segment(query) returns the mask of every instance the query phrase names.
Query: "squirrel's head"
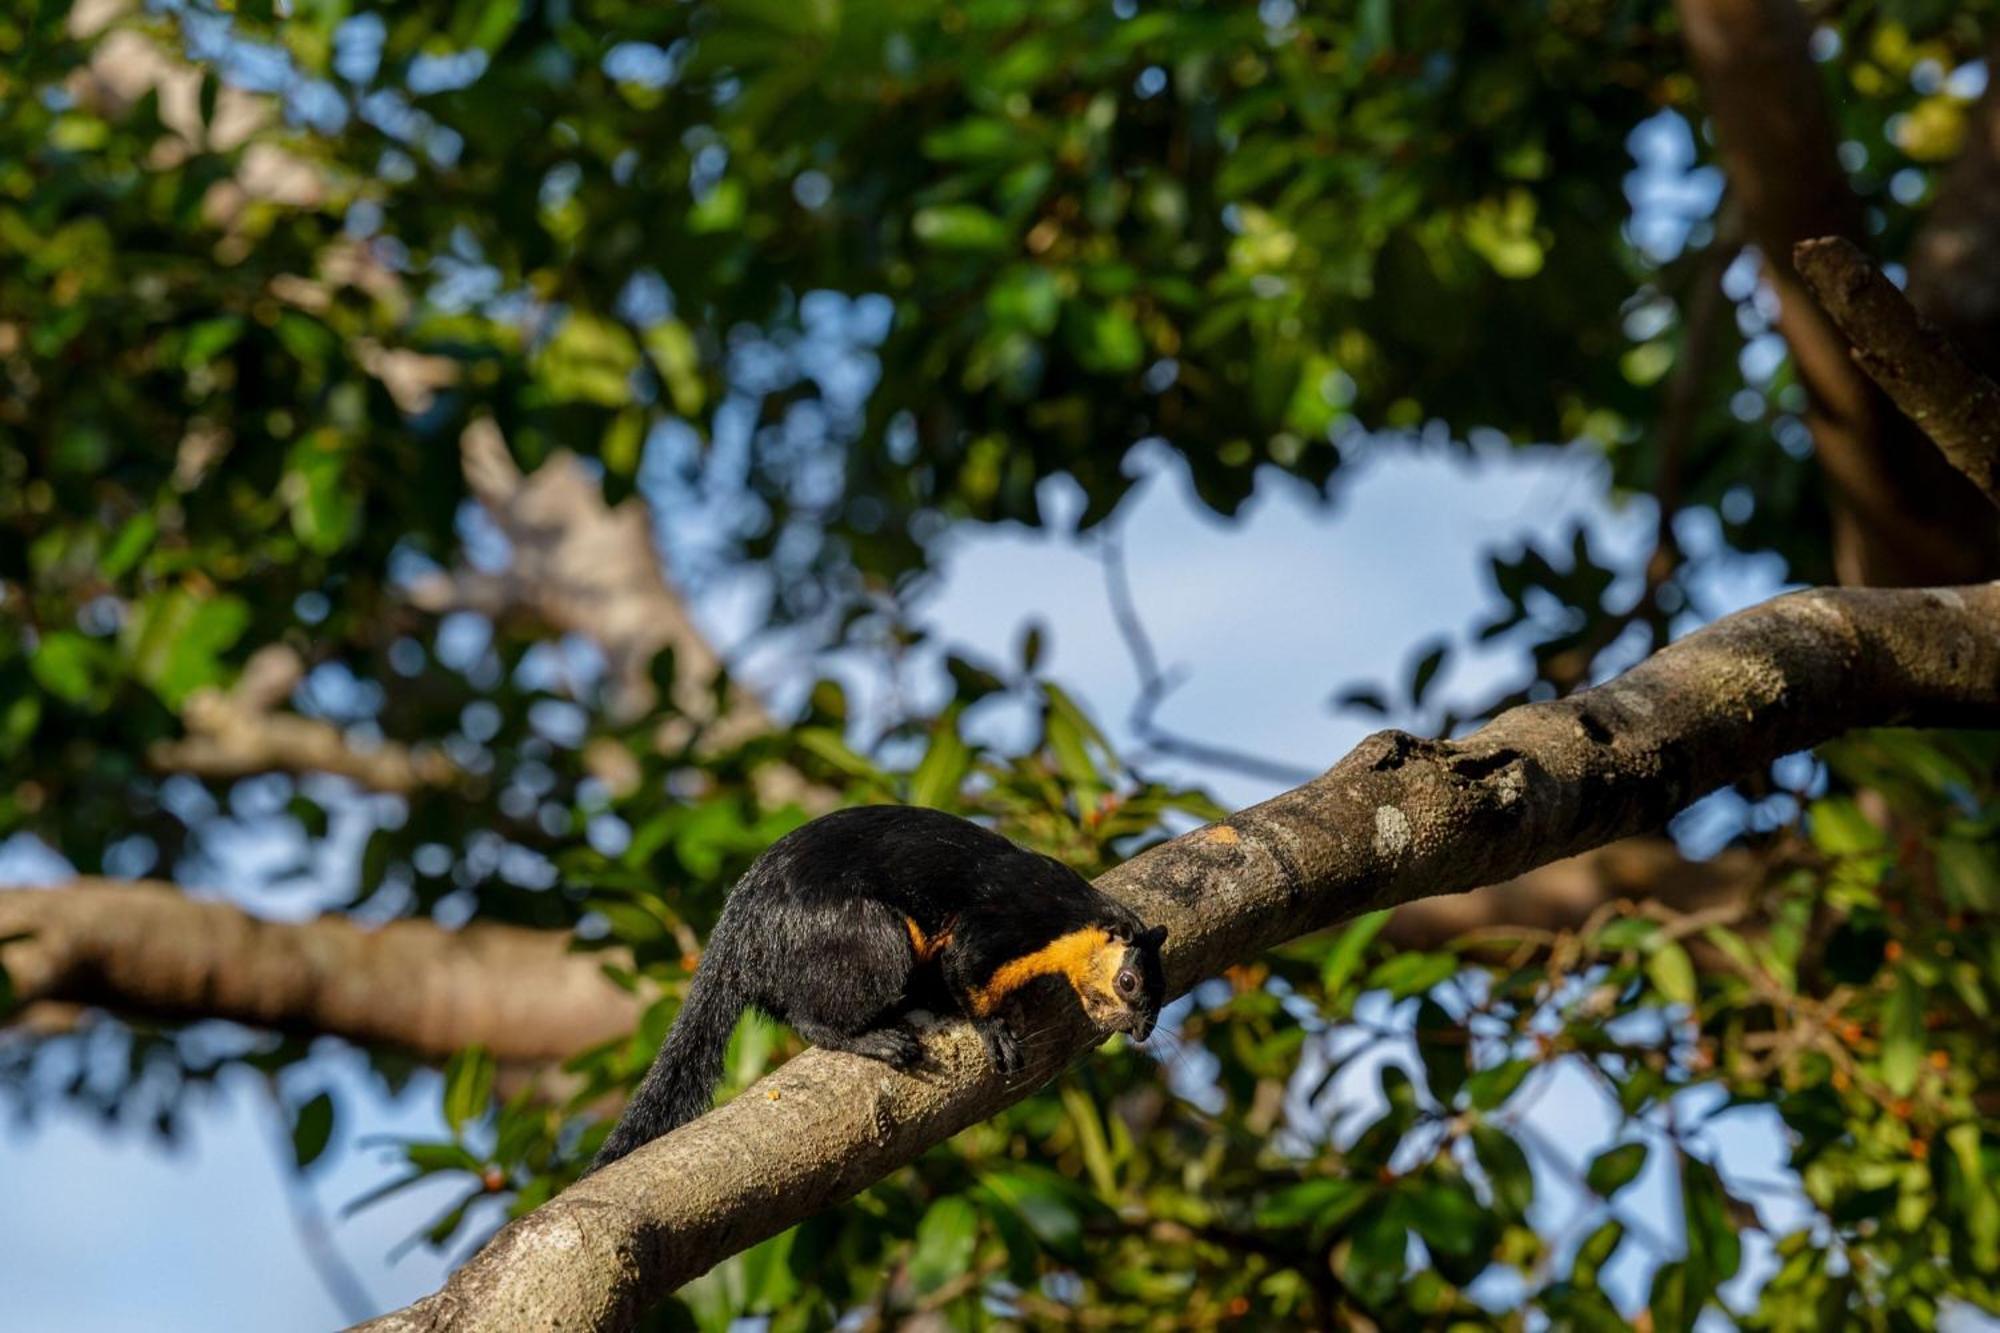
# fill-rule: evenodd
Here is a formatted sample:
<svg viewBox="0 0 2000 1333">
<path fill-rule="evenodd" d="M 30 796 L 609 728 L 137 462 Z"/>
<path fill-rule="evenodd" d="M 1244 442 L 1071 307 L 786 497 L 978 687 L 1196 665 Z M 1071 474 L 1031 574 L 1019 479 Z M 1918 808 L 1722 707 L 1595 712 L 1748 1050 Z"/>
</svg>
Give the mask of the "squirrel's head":
<svg viewBox="0 0 2000 1333">
<path fill-rule="evenodd" d="M 1145 927 L 1135 921 L 1107 923 L 1102 929 L 1102 944 L 1095 949 L 1075 988 L 1086 1015 L 1104 1031 L 1124 1031 L 1140 1042 L 1148 1039 L 1164 1002 L 1164 976 L 1159 952 L 1168 932 L 1164 926 Z"/>
</svg>

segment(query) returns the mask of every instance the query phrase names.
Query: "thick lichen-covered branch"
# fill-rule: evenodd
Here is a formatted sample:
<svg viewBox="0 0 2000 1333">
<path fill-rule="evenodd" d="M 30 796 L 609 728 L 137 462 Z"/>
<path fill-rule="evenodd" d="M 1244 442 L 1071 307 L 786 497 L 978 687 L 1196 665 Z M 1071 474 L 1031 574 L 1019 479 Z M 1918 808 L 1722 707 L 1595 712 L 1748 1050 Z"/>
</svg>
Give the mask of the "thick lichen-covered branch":
<svg viewBox="0 0 2000 1333">
<path fill-rule="evenodd" d="M 1282 941 L 1372 909 L 1482 885 L 1661 824 L 1691 801 L 1782 756 L 1862 725 L 2000 723 L 2000 584 L 1926 591 L 1814 591 L 1785 596 L 1700 630 L 1611 682 L 1561 701 L 1519 707 L 1457 742 L 1380 732 L 1316 780 L 1225 820 L 1157 847 L 1100 878 L 1099 886 L 1170 929 L 1165 963 L 1175 992 Z M 706 1117 L 602 1170 L 503 1230 L 439 1292 L 370 1326 L 382 1329 L 607 1329 L 629 1327 L 648 1306 L 720 1260 L 854 1194 L 949 1136 L 1029 1094 L 1091 1044 L 1074 1014 L 1036 1043 L 1026 1073 L 1010 1081 L 993 1075 L 963 1024 L 941 1024 L 926 1040 L 927 1067 L 908 1076 L 852 1055 L 810 1050 Z"/>
<path fill-rule="evenodd" d="M 0 962 L 22 1013 L 57 1002 L 161 1019 L 221 1018 L 282 1031 L 334 1035 L 441 1059 L 469 1045 L 483 1045 L 501 1061 L 520 1063 L 560 1060 L 633 1029 L 644 1000 L 607 979 L 600 958 L 574 952 L 568 934 L 481 923 L 454 932 L 424 921 L 401 921 L 370 929 L 337 915 L 299 923 L 264 921 L 228 903 L 195 899 L 171 885 L 82 879 L 53 889 L 0 889 Z"/>
</svg>

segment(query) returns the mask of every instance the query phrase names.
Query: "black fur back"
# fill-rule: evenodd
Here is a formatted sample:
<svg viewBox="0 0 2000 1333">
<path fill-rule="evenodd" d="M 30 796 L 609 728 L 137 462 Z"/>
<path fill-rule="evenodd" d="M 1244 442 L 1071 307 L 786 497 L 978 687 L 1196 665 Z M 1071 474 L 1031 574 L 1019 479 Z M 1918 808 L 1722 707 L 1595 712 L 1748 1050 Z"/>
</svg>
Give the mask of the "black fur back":
<svg viewBox="0 0 2000 1333">
<path fill-rule="evenodd" d="M 657 1059 L 592 1166 L 594 1170 L 707 1111 L 735 1021 L 752 1004 L 815 1043 L 901 1064 L 917 1055 L 914 1037 L 894 1027 L 900 1009 L 931 996 L 913 994 L 912 985 L 936 988 L 935 969 L 918 968 L 918 938 L 949 939 L 953 975 L 977 979 L 1069 932 L 1095 925 L 1116 926 L 1132 937 L 1145 928 L 1137 916 L 1064 865 L 966 820 L 922 807 L 874 806 L 840 810 L 815 819 L 779 839 L 759 857 L 731 892 L 680 1012 Z M 1159 985 L 1155 965 L 1148 990 Z"/>
</svg>

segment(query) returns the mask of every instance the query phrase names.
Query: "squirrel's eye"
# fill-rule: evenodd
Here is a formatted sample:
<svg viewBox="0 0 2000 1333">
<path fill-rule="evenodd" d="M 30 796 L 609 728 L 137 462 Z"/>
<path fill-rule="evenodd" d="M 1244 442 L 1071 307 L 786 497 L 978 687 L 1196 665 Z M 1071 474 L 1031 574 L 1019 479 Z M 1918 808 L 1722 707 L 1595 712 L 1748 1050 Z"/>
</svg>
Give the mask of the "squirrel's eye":
<svg viewBox="0 0 2000 1333">
<path fill-rule="evenodd" d="M 1127 997 L 1135 995 L 1139 988 L 1139 978 L 1132 970 L 1121 970 L 1116 977 L 1116 987 L 1120 994 Z"/>
</svg>

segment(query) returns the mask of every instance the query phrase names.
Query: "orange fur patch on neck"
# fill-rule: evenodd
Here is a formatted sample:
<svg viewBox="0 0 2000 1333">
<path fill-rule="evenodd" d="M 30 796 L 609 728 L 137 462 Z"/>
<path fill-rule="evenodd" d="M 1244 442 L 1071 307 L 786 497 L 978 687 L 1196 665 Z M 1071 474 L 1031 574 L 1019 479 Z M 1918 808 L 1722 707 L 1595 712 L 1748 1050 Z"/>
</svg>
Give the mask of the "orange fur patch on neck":
<svg viewBox="0 0 2000 1333">
<path fill-rule="evenodd" d="M 985 984 L 970 996 L 975 1014 L 981 1017 L 991 1014 L 1008 995 L 1034 979 L 1050 975 L 1062 975 L 1080 995 L 1107 992 L 1121 962 L 1122 950 L 1111 949 L 1112 940 L 1105 928 L 1092 926 L 1059 936 L 1037 950 L 1000 966 Z"/>
<path fill-rule="evenodd" d="M 948 921 L 943 928 L 934 935 L 928 935 L 913 917 L 905 916 L 905 923 L 917 961 L 923 963 L 931 961 L 951 941 L 951 925 Z"/>
</svg>

